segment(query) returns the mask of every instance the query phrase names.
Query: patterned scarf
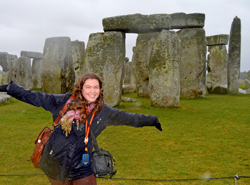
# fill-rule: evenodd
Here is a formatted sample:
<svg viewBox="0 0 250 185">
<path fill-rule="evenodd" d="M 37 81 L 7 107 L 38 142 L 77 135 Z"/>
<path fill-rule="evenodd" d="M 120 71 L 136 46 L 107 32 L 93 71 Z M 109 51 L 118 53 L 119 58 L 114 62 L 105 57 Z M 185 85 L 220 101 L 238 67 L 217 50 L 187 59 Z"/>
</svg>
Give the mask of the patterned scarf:
<svg viewBox="0 0 250 185">
<path fill-rule="evenodd" d="M 76 110 L 69 110 L 61 119 L 57 126 L 58 128 L 60 124 L 62 128 L 64 132 L 64 133 L 66 136 L 67 137 L 70 132 L 72 128 L 72 124 L 75 119 L 77 127 L 78 129 L 79 124 L 83 123 L 82 122 L 80 123 L 83 119 L 83 115 L 80 115 L 80 110 L 74 111 Z M 89 113 L 94 109 L 96 104 L 94 103 L 87 106 L 87 114 Z"/>
</svg>

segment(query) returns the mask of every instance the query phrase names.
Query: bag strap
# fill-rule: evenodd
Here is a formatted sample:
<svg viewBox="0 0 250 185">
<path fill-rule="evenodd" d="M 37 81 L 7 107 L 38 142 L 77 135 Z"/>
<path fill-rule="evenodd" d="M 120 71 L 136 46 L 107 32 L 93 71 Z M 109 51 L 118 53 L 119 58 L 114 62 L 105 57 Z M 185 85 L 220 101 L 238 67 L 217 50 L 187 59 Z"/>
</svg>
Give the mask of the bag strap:
<svg viewBox="0 0 250 185">
<path fill-rule="evenodd" d="M 94 135 L 90 126 L 89 124 L 89 126 L 91 134 L 92 142 L 96 152 L 99 152 L 101 150 L 98 145 L 98 143 Z"/>
<path fill-rule="evenodd" d="M 68 104 L 72 102 L 71 101 L 75 99 L 75 95 L 73 93 L 65 104 L 61 111 L 60 111 L 58 116 L 54 122 L 52 126 L 55 127 L 58 122 L 64 114 L 68 108 Z"/>
</svg>

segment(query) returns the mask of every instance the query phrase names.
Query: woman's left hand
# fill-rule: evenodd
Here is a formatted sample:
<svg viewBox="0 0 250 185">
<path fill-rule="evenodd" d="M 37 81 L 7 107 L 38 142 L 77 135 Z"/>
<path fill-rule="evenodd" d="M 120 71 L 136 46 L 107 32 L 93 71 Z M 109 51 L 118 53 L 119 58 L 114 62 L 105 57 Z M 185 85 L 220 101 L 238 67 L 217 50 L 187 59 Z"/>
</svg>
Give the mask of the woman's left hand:
<svg viewBox="0 0 250 185">
<path fill-rule="evenodd" d="M 161 125 L 159 121 L 157 121 L 157 124 L 156 122 L 155 126 L 158 130 L 162 131 Z"/>
</svg>

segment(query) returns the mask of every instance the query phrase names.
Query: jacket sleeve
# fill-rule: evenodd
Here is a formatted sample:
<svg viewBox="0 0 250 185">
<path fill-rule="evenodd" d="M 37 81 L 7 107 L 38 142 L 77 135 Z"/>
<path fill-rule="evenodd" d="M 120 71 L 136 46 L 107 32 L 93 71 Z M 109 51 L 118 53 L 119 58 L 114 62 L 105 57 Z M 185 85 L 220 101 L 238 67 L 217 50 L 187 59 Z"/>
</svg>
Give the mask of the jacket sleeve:
<svg viewBox="0 0 250 185">
<path fill-rule="evenodd" d="M 7 93 L 17 99 L 29 104 L 33 105 L 37 107 L 43 107 L 44 109 L 53 113 L 53 118 L 55 113 L 56 114 L 61 110 L 65 103 L 67 101 L 71 94 L 68 93 L 64 94 L 57 94 L 59 95 L 51 94 L 47 94 L 42 92 L 38 92 L 27 89 L 21 86 L 18 86 L 16 83 L 12 82 L 11 82 L 8 87 L 7 89 Z"/>
<path fill-rule="evenodd" d="M 108 123 L 106 124 L 111 125 L 124 125 L 136 127 L 151 126 L 155 126 L 160 123 L 157 117 L 152 115 L 138 114 L 134 113 L 130 113 L 107 106 L 108 111 L 107 114 L 109 115 L 107 119 Z"/>
</svg>

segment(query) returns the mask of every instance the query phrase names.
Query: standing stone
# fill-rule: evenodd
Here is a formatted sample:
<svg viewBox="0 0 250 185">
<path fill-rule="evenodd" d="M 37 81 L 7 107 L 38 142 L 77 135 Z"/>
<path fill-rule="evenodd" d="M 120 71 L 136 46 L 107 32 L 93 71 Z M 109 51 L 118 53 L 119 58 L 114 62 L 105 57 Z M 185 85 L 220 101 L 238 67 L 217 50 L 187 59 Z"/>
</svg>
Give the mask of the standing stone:
<svg viewBox="0 0 250 185">
<path fill-rule="evenodd" d="M 17 71 L 18 57 L 15 55 L 9 55 L 9 69 L 8 76 L 6 82 L 4 82 L 4 84 L 9 83 L 12 81 L 17 82 L 15 83 L 20 84 L 20 77 L 19 79 L 17 75 Z"/>
<path fill-rule="evenodd" d="M 183 29 L 178 32 L 178 36 L 181 41 L 181 51 L 180 74 L 180 89 L 181 87 L 180 96 L 181 98 L 185 97 L 188 98 L 201 97 L 205 97 L 206 91 L 205 85 L 206 81 L 206 54 L 207 48 L 206 43 L 205 30 L 202 28 L 194 28 L 192 29 Z"/>
<path fill-rule="evenodd" d="M 0 65 L 2 68 L 2 76 L 0 84 L 5 84 L 8 74 L 9 70 L 9 54 L 6 52 L 0 52 Z"/>
<path fill-rule="evenodd" d="M 98 33 L 94 33 L 90 34 L 89 39 L 85 53 L 83 71 L 84 69 L 84 73 L 89 72 L 93 72 L 99 75 L 102 80 L 103 80 L 104 98 L 105 103 L 112 107 L 119 105 L 121 97 L 122 92 L 123 74 L 124 70 L 125 50 L 125 34 L 121 32 L 111 31 L 113 32 Z"/>
<path fill-rule="evenodd" d="M 179 107 L 180 103 L 180 80 L 179 76 L 180 70 L 179 66 L 180 58 L 180 41 L 175 32 L 166 30 L 162 30 L 154 44 L 151 54 L 149 64 L 150 73 L 149 74 L 149 85 L 151 93 L 150 94 L 151 105 L 157 107 Z"/>
<path fill-rule="evenodd" d="M 125 60 L 124 67 L 124 79 L 123 88 L 122 92 L 125 93 L 132 93 L 136 92 L 135 75 L 135 66 L 133 60 L 132 62 L 126 61 Z"/>
<path fill-rule="evenodd" d="M 216 85 L 222 85 L 227 84 L 227 72 L 228 56 L 227 49 L 225 45 L 219 45 L 217 46 L 208 46 L 208 50 L 210 53 L 208 56 L 207 68 L 209 69 L 207 75 L 207 83 L 211 83 L 213 89 Z"/>
<path fill-rule="evenodd" d="M 16 66 L 17 68 L 17 78 L 19 78 L 19 85 L 25 87 L 26 89 L 30 89 L 32 88 L 31 77 L 31 62 L 30 58 L 26 57 L 22 57 L 22 56 L 18 58 L 18 61 Z"/>
<path fill-rule="evenodd" d="M 246 75 L 246 79 L 250 80 L 250 70 L 249 70 Z"/>
<path fill-rule="evenodd" d="M 149 81 L 149 60 L 152 48 L 160 32 L 156 32 L 154 33 L 146 33 L 138 34 L 136 45 L 135 49 L 134 58 L 136 73 L 135 75 L 136 79 L 137 97 L 148 97 L 150 96 Z"/>
<path fill-rule="evenodd" d="M 42 58 L 34 58 L 32 62 L 32 88 L 37 89 L 35 88 L 41 89 L 42 85 L 42 77 L 41 79 L 42 75 Z"/>
<path fill-rule="evenodd" d="M 72 41 L 71 44 L 72 53 L 73 63 L 75 74 L 75 81 L 77 81 L 83 74 L 83 63 L 85 51 L 85 43 L 77 40 L 76 41 Z"/>
<path fill-rule="evenodd" d="M 229 43 L 228 68 L 228 93 L 232 95 L 234 95 L 239 93 L 239 85 L 240 69 L 240 65 L 241 45 L 241 20 L 236 16 L 233 21 L 231 27 Z"/>
<path fill-rule="evenodd" d="M 72 53 L 71 48 L 71 41 L 69 37 L 54 37 L 52 38 L 48 38 L 46 39 L 43 53 L 44 53 L 42 65 L 42 91 L 46 93 L 60 94 L 68 92 L 72 92 L 73 90 L 75 79 L 75 75 L 73 65 Z"/>
<path fill-rule="evenodd" d="M 250 80 L 246 79 L 244 80 L 245 86 L 248 90 L 250 87 Z"/>
</svg>

